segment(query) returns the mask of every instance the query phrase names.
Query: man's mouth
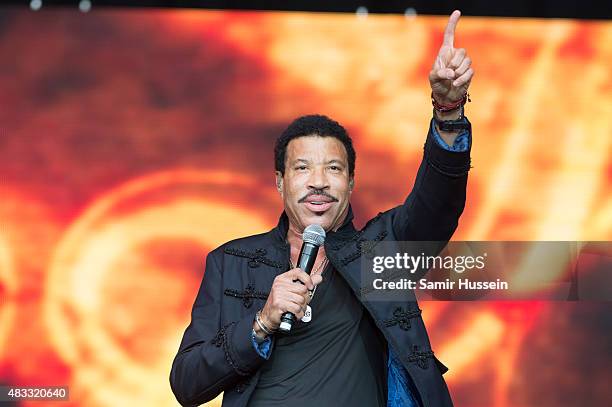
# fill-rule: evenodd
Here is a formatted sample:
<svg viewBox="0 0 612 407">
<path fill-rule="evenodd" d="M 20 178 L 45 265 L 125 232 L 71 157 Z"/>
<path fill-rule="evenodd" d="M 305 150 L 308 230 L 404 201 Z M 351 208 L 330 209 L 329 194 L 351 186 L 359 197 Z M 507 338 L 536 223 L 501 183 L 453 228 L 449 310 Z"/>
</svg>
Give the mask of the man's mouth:
<svg viewBox="0 0 612 407">
<path fill-rule="evenodd" d="M 330 197 L 322 195 L 311 195 L 303 201 L 308 209 L 314 212 L 323 212 L 329 209 L 332 205 L 335 200 Z"/>
</svg>

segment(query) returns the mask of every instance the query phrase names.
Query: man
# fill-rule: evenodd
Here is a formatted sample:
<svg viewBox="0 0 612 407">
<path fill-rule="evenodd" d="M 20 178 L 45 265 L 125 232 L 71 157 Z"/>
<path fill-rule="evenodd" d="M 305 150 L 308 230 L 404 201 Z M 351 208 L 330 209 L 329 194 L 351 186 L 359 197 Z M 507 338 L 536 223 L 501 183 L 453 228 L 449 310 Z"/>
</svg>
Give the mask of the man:
<svg viewBox="0 0 612 407">
<path fill-rule="evenodd" d="M 448 369 L 434 357 L 416 301 L 366 302 L 360 297 L 359 265 L 365 241 L 402 240 L 447 241 L 452 236 L 464 207 L 467 175 L 470 166 L 471 128 L 462 111 L 473 72 L 465 50 L 453 48 L 454 32 L 461 13 L 456 11 L 450 16 L 439 53 L 429 75 L 434 113 L 414 187 L 404 204 L 380 214 L 358 232 L 353 226 L 349 201 L 354 185 L 355 151 L 344 128 L 324 115 L 304 116 L 294 121 L 278 139 L 275 147 L 276 185 L 284 204 L 284 211 L 276 228 L 266 233 L 231 241 L 212 251 L 207 258 L 205 275 L 193 308 L 191 323 L 187 329 L 172 367 L 170 383 L 181 405 L 199 405 L 224 392 L 223 406 L 292 406 L 451 406 L 452 402 L 442 375 Z M 328 234 L 310 275 L 292 265 L 297 264 L 304 228 L 312 223 L 322 226 Z M 295 313 L 296 321 L 289 335 L 276 332 L 284 312 Z M 313 314 L 304 317 L 309 307 Z"/>
</svg>

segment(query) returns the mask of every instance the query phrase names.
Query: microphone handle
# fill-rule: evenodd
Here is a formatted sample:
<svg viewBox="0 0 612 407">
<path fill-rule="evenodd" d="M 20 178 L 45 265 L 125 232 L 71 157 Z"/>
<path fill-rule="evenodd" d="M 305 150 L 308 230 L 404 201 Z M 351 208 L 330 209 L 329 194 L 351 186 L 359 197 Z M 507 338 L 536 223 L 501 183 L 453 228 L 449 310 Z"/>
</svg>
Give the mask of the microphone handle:
<svg viewBox="0 0 612 407">
<path fill-rule="evenodd" d="M 315 263 L 319 248 L 318 246 L 308 242 L 303 242 L 298 260 L 298 267 L 308 274 L 310 274 Z M 290 312 L 285 312 L 281 318 L 281 322 L 279 326 L 279 330 L 284 333 L 289 333 L 296 318 L 294 314 Z"/>
</svg>

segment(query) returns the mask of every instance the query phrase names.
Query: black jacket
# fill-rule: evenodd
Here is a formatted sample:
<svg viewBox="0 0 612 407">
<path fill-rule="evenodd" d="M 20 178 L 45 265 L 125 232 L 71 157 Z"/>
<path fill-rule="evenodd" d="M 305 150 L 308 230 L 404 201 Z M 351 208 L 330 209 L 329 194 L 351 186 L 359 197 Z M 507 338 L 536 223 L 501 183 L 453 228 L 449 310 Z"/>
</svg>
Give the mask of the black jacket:
<svg viewBox="0 0 612 407">
<path fill-rule="evenodd" d="M 289 269 L 289 245 L 284 241 L 289 223 L 284 212 L 277 227 L 268 232 L 231 241 L 210 252 L 207 257 L 205 274 L 193 307 L 191 323 L 186 330 L 171 369 L 170 378 L 171 387 L 178 401 L 185 406 L 197 405 L 208 402 L 224 391 L 223 406 L 245 406 L 258 380 L 258 368 L 266 361 L 255 350 L 251 340 L 252 327 L 256 311 L 263 307 L 275 277 Z M 425 144 L 423 160 L 419 168 L 413 189 L 404 204 L 379 214 L 358 231 L 352 224 L 352 211 L 337 232 L 329 232 L 325 242 L 325 250 L 330 262 L 348 283 L 369 313 L 413 381 L 424 406 L 453 406 L 443 375 L 447 369 L 433 354 L 424 324 L 412 292 L 402 301 L 363 301 L 359 259 L 369 245 L 362 243 L 390 240 L 447 241 L 454 232 L 465 203 L 467 175 L 470 165 L 469 152 L 453 152 L 445 150 L 438 145 L 430 131 Z"/>
</svg>

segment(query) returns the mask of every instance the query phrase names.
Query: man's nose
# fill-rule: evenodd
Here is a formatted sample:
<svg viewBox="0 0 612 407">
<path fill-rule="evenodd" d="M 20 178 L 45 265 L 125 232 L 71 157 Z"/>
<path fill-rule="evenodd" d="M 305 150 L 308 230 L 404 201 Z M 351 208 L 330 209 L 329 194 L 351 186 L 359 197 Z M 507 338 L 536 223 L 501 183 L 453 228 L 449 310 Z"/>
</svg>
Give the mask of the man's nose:
<svg viewBox="0 0 612 407">
<path fill-rule="evenodd" d="M 329 188 L 329 184 L 326 173 L 324 168 L 315 168 L 315 170 L 311 172 L 311 176 L 309 179 L 309 183 L 308 187 L 314 189 L 325 189 Z"/>
</svg>

